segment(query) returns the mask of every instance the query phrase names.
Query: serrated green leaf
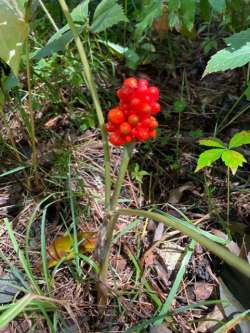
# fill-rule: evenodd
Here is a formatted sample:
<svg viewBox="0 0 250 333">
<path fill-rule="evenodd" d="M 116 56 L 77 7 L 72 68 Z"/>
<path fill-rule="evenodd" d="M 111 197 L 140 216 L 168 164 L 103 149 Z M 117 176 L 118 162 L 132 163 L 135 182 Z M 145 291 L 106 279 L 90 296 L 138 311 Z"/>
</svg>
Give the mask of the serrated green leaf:
<svg viewBox="0 0 250 333">
<path fill-rule="evenodd" d="M 249 130 L 247 131 L 242 131 L 238 133 L 235 134 L 231 139 L 229 143 L 229 148 L 235 148 L 241 146 L 245 144 L 250 144 L 250 132 Z"/>
<path fill-rule="evenodd" d="M 68 24 L 66 24 L 49 39 L 46 45 L 42 48 L 34 52 L 32 56 L 33 59 L 38 60 L 50 56 L 54 53 L 64 50 L 65 46 L 73 40 L 73 35 L 70 29 Z M 73 21 L 79 23 L 83 23 L 87 19 L 88 15 L 88 10 L 89 0 L 84 0 L 72 10 L 71 15 Z M 83 24 L 77 27 L 79 33 L 83 32 Z"/>
<path fill-rule="evenodd" d="M 23 49 L 24 43 L 28 35 L 29 28 L 27 23 L 24 18 L 24 12 L 20 8 L 18 3 L 14 0 L 0 0 L 0 39 L 1 43 L 0 52 L 0 58 L 4 61 L 9 65 L 16 76 L 18 75 L 19 66 Z"/>
<path fill-rule="evenodd" d="M 142 12 L 140 16 L 141 18 L 140 22 L 136 24 L 135 37 L 137 40 L 141 37 L 145 30 L 151 27 L 155 19 L 159 18 L 162 12 L 162 0 L 151 0 L 146 4 L 144 6 Z"/>
<path fill-rule="evenodd" d="M 199 158 L 197 162 L 197 166 L 195 170 L 195 172 L 197 172 L 205 167 L 209 166 L 213 163 L 220 158 L 224 150 L 225 149 L 221 149 L 217 148 L 218 149 L 211 149 L 207 150 L 200 154 Z"/>
<path fill-rule="evenodd" d="M 212 147 L 225 148 L 225 145 L 224 144 L 220 139 L 216 138 L 206 138 L 208 139 L 203 139 L 199 140 L 199 144 L 202 145 Z"/>
<path fill-rule="evenodd" d="M 235 174 L 237 171 L 238 167 L 242 166 L 243 164 L 243 163 L 247 162 L 244 156 L 240 153 L 236 151 L 227 149 L 229 150 L 224 150 L 221 157 L 226 166 L 230 168 L 233 174 Z"/>
<path fill-rule="evenodd" d="M 203 77 L 210 73 L 228 70 L 228 69 L 232 69 L 243 66 L 250 61 L 250 28 L 246 30 L 235 34 L 225 39 L 225 41 L 228 47 L 221 50 L 212 56 L 208 63 L 204 72 Z"/>
<path fill-rule="evenodd" d="M 93 21 L 91 26 L 90 29 L 93 33 L 98 33 L 107 29 L 111 27 L 120 22 L 127 22 L 128 20 L 124 13 L 123 8 L 118 4 L 116 0 L 102 0 L 97 7 L 94 13 Z"/>
<path fill-rule="evenodd" d="M 182 25 L 189 31 L 191 31 L 193 28 L 195 16 L 196 4 L 196 0 L 181 0 L 181 11 Z"/>
<path fill-rule="evenodd" d="M 226 1 L 224 0 L 209 0 L 209 2 L 211 6 L 215 11 L 219 13 L 223 13 L 225 11 L 226 7 Z"/>
</svg>

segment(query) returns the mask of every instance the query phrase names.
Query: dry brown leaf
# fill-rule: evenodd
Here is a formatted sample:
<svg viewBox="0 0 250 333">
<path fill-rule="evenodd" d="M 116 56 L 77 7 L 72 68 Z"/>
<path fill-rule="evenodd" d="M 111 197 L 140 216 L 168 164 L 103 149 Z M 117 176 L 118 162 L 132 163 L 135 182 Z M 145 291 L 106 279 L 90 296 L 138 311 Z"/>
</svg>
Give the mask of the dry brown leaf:
<svg viewBox="0 0 250 333">
<path fill-rule="evenodd" d="M 197 301 L 203 300 L 207 300 L 211 295 L 213 291 L 214 287 L 213 285 L 205 282 L 196 282 L 194 287 L 194 291 L 196 298 Z"/>
<path fill-rule="evenodd" d="M 211 313 L 208 314 L 202 323 L 198 326 L 197 331 L 199 333 L 207 333 L 215 331 L 212 329 L 217 325 L 218 321 L 220 321 L 224 319 L 223 313 L 222 312 L 218 306 L 216 305 Z"/>
<path fill-rule="evenodd" d="M 176 204 L 180 202 L 184 192 L 188 190 L 190 191 L 191 190 L 195 187 L 194 186 L 192 182 L 188 182 L 183 185 L 177 188 L 171 190 L 169 194 L 168 202 L 172 204 Z"/>
<path fill-rule="evenodd" d="M 58 123 L 61 118 L 61 116 L 59 115 L 57 116 L 56 116 L 50 119 L 46 122 L 44 126 L 46 127 L 44 128 L 48 128 L 47 129 L 55 127 Z"/>
</svg>

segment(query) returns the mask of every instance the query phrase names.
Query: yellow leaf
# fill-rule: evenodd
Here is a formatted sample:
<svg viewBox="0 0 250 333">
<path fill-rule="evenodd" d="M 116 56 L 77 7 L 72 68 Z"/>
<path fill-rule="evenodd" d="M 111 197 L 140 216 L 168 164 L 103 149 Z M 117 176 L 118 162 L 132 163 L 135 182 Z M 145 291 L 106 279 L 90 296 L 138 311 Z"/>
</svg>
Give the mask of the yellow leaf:
<svg viewBox="0 0 250 333">
<path fill-rule="evenodd" d="M 71 260 L 74 256 L 74 252 L 73 248 L 74 240 L 72 235 L 68 235 L 66 236 L 62 236 L 55 239 L 51 245 L 47 248 L 48 268 L 50 268 L 58 264 L 59 261 L 64 258 L 65 262 Z M 77 235 L 79 247 L 79 252 L 84 253 L 82 254 L 88 253 L 92 253 L 95 249 L 97 238 L 97 232 L 86 232 L 80 231 Z"/>
</svg>

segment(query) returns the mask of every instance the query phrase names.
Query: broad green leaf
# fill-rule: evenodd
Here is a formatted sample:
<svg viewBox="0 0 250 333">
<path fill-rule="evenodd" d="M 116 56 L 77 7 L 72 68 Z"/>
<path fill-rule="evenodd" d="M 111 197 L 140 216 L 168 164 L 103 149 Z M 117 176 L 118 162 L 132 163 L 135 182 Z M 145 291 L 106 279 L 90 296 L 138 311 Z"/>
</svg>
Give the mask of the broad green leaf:
<svg viewBox="0 0 250 333">
<path fill-rule="evenodd" d="M 60 51 L 64 50 L 65 46 L 73 40 L 73 35 L 70 29 L 68 24 L 66 24 L 49 39 L 46 45 L 42 48 L 33 53 L 32 58 L 38 60 L 44 58 Z M 89 0 L 84 0 L 72 10 L 71 15 L 74 22 L 79 23 L 84 23 L 88 16 L 88 10 Z M 79 33 L 83 32 L 83 24 L 77 27 Z"/>
<path fill-rule="evenodd" d="M 231 139 L 229 143 L 229 148 L 235 148 L 241 146 L 245 144 L 250 144 L 250 130 L 246 131 L 242 131 L 238 133 L 235 134 Z"/>
<path fill-rule="evenodd" d="M 199 144 L 204 146 L 215 147 L 221 148 L 225 148 L 225 146 L 223 142 L 219 139 L 215 138 L 206 138 L 208 139 L 203 139 L 199 140 Z"/>
<path fill-rule="evenodd" d="M 234 176 L 236 174 L 238 167 L 242 166 L 243 164 L 243 163 L 247 162 L 244 156 L 240 153 L 236 151 L 227 149 L 229 150 L 224 150 L 221 157 L 226 166 L 230 168 Z"/>
<path fill-rule="evenodd" d="M 209 0 L 209 2 L 211 6 L 215 11 L 219 13 L 223 13 L 225 11 L 226 7 L 226 0 Z"/>
<path fill-rule="evenodd" d="M 209 0 L 200 0 L 200 10 L 201 16 L 203 20 L 208 21 L 210 17 L 211 8 L 209 4 Z"/>
<path fill-rule="evenodd" d="M 211 149 L 207 150 L 200 154 L 195 171 L 196 172 L 197 172 L 205 167 L 209 166 L 221 157 L 221 156 L 224 151 L 224 149 L 221 149 L 217 148 L 215 149 Z"/>
<path fill-rule="evenodd" d="M 24 43 L 28 35 L 29 30 L 28 25 L 25 21 L 24 16 L 24 12 L 20 8 L 18 3 L 14 0 L 0 0 L 0 40 L 1 44 L 0 51 L 0 58 L 4 61 L 9 65 L 16 76 L 18 75 L 19 66 L 23 49 Z"/>
<path fill-rule="evenodd" d="M 225 41 L 228 47 L 223 49 L 219 51 L 214 55 L 211 58 L 208 63 L 204 72 L 203 77 L 210 73 L 228 70 L 228 69 L 232 69 L 243 66 L 250 61 L 250 27 L 248 30 L 242 31 L 231 36 L 225 39 Z"/>
<path fill-rule="evenodd" d="M 140 16 L 141 20 L 136 24 L 135 37 L 137 40 L 141 37 L 145 30 L 151 27 L 155 19 L 159 18 L 162 13 L 162 0 L 151 0 L 146 4 L 144 6 L 142 12 Z"/>
<path fill-rule="evenodd" d="M 196 0 L 181 0 L 181 10 L 182 16 L 181 14 L 182 21 L 182 25 L 189 31 L 191 31 L 193 28 L 195 16 L 196 4 Z"/>
<path fill-rule="evenodd" d="M 32 58 L 36 60 L 40 60 L 41 59 L 52 55 L 53 54 L 64 50 L 65 46 L 70 43 L 73 39 L 73 35 L 71 31 L 72 30 L 68 30 L 62 35 L 57 34 L 57 38 L 56 38 L 52 41 L 47 43 L 45 47 L 40 49 L 33 53 Z M 83 28 L 82 26 L 77 28 L 79 33 L 83 32 Z"/>
<path fill-rule="evenodd" d="M 93 21 L 91 26 L 90 29 L 93 33 L 98 33 L 107 29 L 113 26 L 122 21 L 127 22 L 128 20 L 124 13 L 123 8 L 118 4 L 116 0 L 102 0 L 97 7 L 94 13 Z"/>
</svg>

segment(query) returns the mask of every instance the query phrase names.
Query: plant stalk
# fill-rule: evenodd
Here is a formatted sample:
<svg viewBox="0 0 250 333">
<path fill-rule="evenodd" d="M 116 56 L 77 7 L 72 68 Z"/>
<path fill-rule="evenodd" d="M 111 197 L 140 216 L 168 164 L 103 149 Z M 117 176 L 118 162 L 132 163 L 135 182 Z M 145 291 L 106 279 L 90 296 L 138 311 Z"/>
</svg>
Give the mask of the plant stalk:
<svg viewBox="0 0 250 333">
<path fill-rule="evenodd" d="M 121 190 L 122 185 L 124 181 L 125 176 L 128 166 L 130 158 L 134 145 L 130 144 L 124 146 L 124 150 L 119 172 L 114 192 L 111 201 L 110 209 L 111 208 L 110 212 L 106 218 L 106 225 L 103 231 L 105 235 L 103 245 L 101 248 L 102 251 L 100 261 L 100 267 L 99 280 L 98 291 L 99 305 L 103 305 L 106 303 L 107 293 L 108 295 L 107 288 L 107 282 L 106 282 L 109 263 L 109 257 L 111 249 L 114 229 L 118 219 L 118 214 L 114 213 L 114 211 L 117 205 Z"/>
<path fill-rule="evenodd" d="M 26 46 L 26 66 L 27 76 L 28 96 L 28 106 L 30 119 L 31 127 L 31 131 L 30 136 L 32 151 L 32 166 L 35 177 L 37 180 L 37 155 L 35 131 L 34 114 L 32 104 L 32 100 L 31 81 L 31 70 L 30 65 L 29 46 L 29 41 L 27 37 Z"/>
<path fill-rule="evenodd" d="M 99 127 L 101 131 L 104 152 L 105 174 L 105 208 L 106 210 L 110 208 L 111 184 L 111 178 L 110 176 L 111 172 L 109 150 L 109 146 L 106 132 L 104 127 L 105 125 L 104 117 L 102 111 L 99 99 L 93 77 L 87 58 L 85 50 L 82 43 L 77 29 L 74 23 L 70 14 L 69 9 L 65 1 L 66 0 L 58 0 L 68 24 L 73 34 L 75 42 L 83 67 L 83 77 L 85 77 L 88 88 L 89 88 L 98 119 Z"/>
<path fill-rule="evenodd" d="M 230 210 L 230 170 L 228 166 L 227 168 L 227 220 L 226 218 L 227 226 L 227 231 L 229 231 L 229 226 Z"/>
<path fill-rule="evenodd" d="M 223 260 L 229 265 L 233 267 L 240 272 L 246 276 L 250 278 L 250 265 L 244 260 L 232 253 L 228 250 L 222 246 L 212 241 L 206 237 L 183 225 L 181 225 L 172 220 L 167 217 L 157 213 L 140 210 L 128 209 L 119 209 L 115 212 L 120 215 L 133 216 L 140 216 L 151 219 L 164 224 L 180 231 L 184 234 L 190 237 L 195 240 L 199 243 L 205 248 L 210 251 Z"/>
</svg>

